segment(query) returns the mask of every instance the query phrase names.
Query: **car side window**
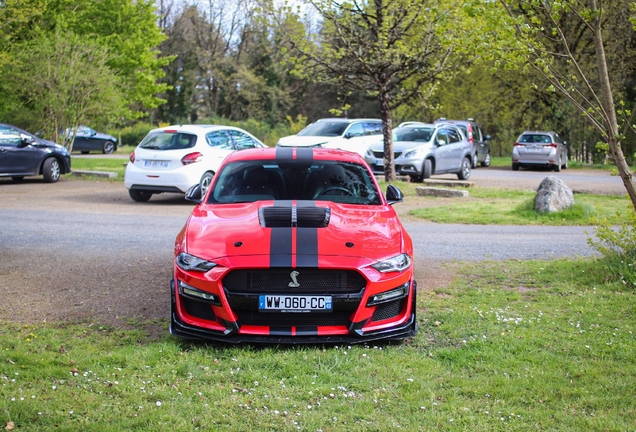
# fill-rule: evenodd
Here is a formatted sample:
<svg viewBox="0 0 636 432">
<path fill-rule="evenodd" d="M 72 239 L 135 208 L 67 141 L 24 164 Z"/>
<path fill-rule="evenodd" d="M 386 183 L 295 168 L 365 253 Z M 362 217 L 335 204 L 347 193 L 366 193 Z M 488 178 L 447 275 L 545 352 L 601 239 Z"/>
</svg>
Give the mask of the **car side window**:
<svg viewBox="0 0 636 432">
<path fill-rule="evenodd" d="M 554 138 L 555 142 L 559 144 L 562 144 L 562 141 L 560 137 L 556 134 L 555 133 Z"/>
<path fill-rule="evenodd" d="M 0 145 L 7 146 L 17 147 L 22 141 L 22 137 L 19 131 L 12 129 L 13 128 L 0 127 Z"/>
<path fill-rule="evenodd" d="M 382 125 L 381 123 L 377 123 L 373 122 L 375 123 L 364 123 L 363 126 L 364 130 L 364 134 L 365 136 L 370 135 L 377 135 L 382 134 Z"/>
<path fill-rule="evenodd" d="M 255 141 L 251 137 L 244 133 L 240 131 L 232 130 L 227 130 L 228 133 L 234 142 L 237 150 L 240 150 L 257 147 Z"/>
<path fill-rule="evenodd" d="M 232 150 L 233 146 L 230 138 L 225 131 L 214 131 L 206 134 L 206 140 L 209 146 L 219 149 Z"/>
<path fill-rule="evenodd" d="M 475 126 L 474 129 L 474 136 L 477 141 L 483 141 L 483 136 L 481 128 L 479 126 Z"/>
<path fill-rule="evenodd" d="M 361 123 L 355 123 L 348 128 L 345 136 L 352 137 L 358 137 L 363 136 L 364 132 L 363 127 Z"/>
<path fill-rule="evenodd" d="M 446 145 L 449 141 L 448 142 L 447 130 L 445 129 L 441 129 L 437 131 L 436 143 L 439 145 Z"/>
<path fill-rule="evenodd" d="M 447 131 L 448 141 L 450 143 L 455 143 L 459 142 L 463 139 L 462 138 L 458 130 L 449 128 Z"/>
</svg>

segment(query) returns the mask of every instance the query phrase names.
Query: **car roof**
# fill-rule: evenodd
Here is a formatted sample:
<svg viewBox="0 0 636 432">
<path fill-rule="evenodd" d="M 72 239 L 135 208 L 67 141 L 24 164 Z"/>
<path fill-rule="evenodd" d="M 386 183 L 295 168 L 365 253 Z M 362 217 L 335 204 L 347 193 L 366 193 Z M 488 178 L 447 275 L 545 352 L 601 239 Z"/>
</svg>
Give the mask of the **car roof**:
<svg viewBox="0 0 636 432">
<path fill-rule="evenodd" d="M 355 118 L 351 119 L 345 118 L 322 118 L 315 121 L 317 122 L 328 121 L 333 122 L 337 122 L 350 123 L 363 121 L 368 122 L 378 122 L 382 123 L 380 119 L 365 118 Z"/>
<path fill-rule="evenodd" d="M 525 131 L 521 134 L 555 134 L 556 136 L 556 132 L 550 131 Z"/>
<path fill-rule="evenodd" d="M 167 131 L 190 132 L 195 133 L 204 132 L 221 129 L 227 129 L 240 130 L 242 129 L 231 126 L 208 124 L 185 124 L 183 125 L 172 125 L 153 129 L 151 132 L 163 131 Z"/>
<path fill-rule="evenodd" d="M 293 150 L 292 157 L 296 159 L 309 156 L 307 152 L 311 151 L 313 160 L 335 160 L 345 162 L 350 162 L 364 164 L 364 161 L 360 155 L 356 153 L 337 149 L 311 148 L 281 147 L 283 148 L 266 148 L 248 149 L 231 153 L 226 158 L 224 163 L 236 161 L 259 160 L 274 160 L 282 156 L 286 157 L 290 156 L 289 152 Z M 302 155 L 298 154 L 302 151 Z"/>
<path fill-rule="evenodd" d="M 401 128 L 401 129 L 408 128 L 420 128 L 424 127 L 437 128 L 444 125 L 440 124 L 432 124 L 416 122 L 410 122 L 407 124 L 403 124 L 399 125 L 396 129 Z"/>
</svg>

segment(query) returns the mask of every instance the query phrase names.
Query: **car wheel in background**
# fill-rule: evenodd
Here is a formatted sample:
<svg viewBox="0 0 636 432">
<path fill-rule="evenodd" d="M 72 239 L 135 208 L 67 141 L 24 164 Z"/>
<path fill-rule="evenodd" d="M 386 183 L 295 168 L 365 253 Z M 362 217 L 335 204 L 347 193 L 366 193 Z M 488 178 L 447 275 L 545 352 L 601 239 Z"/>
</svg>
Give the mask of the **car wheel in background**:
<svg viewBox="0 0 636 432">
<path fill-rule="evenodd" d="M 481 166 L 484 167 L 489 167 L 491 162 L 491 156 L 489 152 L 486 156 L 485 160 L 482 163 L 481 161 Z"/>
<path fill-rule="evenodd" d="M 425 179 L 430 178 L 432 174 L 432 162 L 430 159 L 426 159 L 423 164 L 422 173 L 419 179 L 421 182 Z"/>
<path fill-rule="evenodd" d="M 568 169 L 568 164 L 569 160 L 567 156 L 566 155 L 565 163 L 563 165 L 563 169 Z"/>
<path fill-rule="evenodd" d="M 519 164 L 517 163 L 513 163 L 512 166 L 512 170 L 514 171 L 518 171 L 519 169 Z"/>
<path fill-rule="evenodd" d="M 148 202 L 152 195 L 152 192 L 144 190 L 130 189 L 129 192 L 130 197 L 136 202 Z"/>
<path fill-rule="evenodd" d="M 106 154 L 110 154 L 114 152 L 115 148 L 115 143 L 111 141 L 108 140 L 104 142 L 103 149 L 103 153 Z"/>
<path fill-rule="evenodd" d="M 56 182 L 59 180 L 61 170 L 59 162 L 55 157 L 48 157 L 43 163 L 42 173 L 45 181 L 49 183 Z"/>
<path fill-rule="evenodd" d="M 467 156 L 462 162 L 461 168 L 460 172 L 457 173 L 458 178 L 461 180 L 466 180 L 470 177 L 471 171 L 471 162 Z"/>
<path fill-rule="evenodd" d="M 479 154 L 475 153 L 472 158 L 472 163 L 471 168 L 473 169 L 477 168 L 478 164 L 478 155 Z"/>
<path fill-rule="evenodd" d="M 82 150 L 81 153 L 82 154 L 89 154 L 89 151 Z"/>
<path fill-rule="evenodd" d="M 24 178 L 24 176 L 12 176 L 11 179 L 16 182 L 19 182 L 23 180 Z"/>
<path fill-rule="evenodd" d="M 214 174 L 210 172 L 207 172 L 202 175 L 200 182 L 201 188 L 201 196 L 204 197 L 212 181 Z"/>
<path fill-rule="evenodd" d="M 559 161 L 553 167 L 553 168 L 555 172 L 559 172 L 561 171 L 562 163 L 562 158 L 559 158 Z"/>
</svg>

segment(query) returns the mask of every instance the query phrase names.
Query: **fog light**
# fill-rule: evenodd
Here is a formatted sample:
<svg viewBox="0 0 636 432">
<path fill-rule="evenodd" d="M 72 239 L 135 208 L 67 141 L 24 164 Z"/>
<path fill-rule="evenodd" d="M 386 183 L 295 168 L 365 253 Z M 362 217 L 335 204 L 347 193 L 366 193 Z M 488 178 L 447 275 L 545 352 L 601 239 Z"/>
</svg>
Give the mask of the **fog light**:
<svg viewBox="0 0 636 432">
<path fill-rule="evenodd" d="M 208 292 L 202 291 L 186 284 L 180 281 L 179 283 L 180 293 L 185 296 L 198 300 L 202 300 L 219 306 L 221 305 L 219 296 Z"/>
<path fill-rule="evenodd" d="M 379 304 L 388 302 L 396 300 L 408 296 L 409 290 L 410 282 L 406 282 L 406 283 L 399 287 L 395 289 L 378 294 L 370 296 L 366 306 L 374 306 Z"/>
</svg>

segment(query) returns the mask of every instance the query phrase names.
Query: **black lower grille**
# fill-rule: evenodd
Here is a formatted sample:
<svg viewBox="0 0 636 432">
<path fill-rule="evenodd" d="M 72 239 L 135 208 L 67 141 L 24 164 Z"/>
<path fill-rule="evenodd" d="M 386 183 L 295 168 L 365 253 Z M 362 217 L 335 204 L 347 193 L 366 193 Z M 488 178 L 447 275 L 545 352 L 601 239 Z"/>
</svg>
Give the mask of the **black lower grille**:
<svg viewBox="0 0 636 432">
<path fill-rule="evenodd" d="M 398 316 L 401 312 L 403 308 L 404 299 L 400 299 L 383 304 L 377 306 L 372 318 L 372 321 L 379 321 L 391 318 Z"/>
<path fill-rule="evenodd" d="M 326 313 L 264 313 L 243 311 L 237 314 L 239 325 L 272 326 L 350 326 L 350 320 L 351 312 L 345 311 Z"/>
<path fill-rule="evenodd" d="M 185 297 L 181 297 L 184 306 L 187 313 L 192 316 L 195 317 L 212 321 L 216 321 L 216 316 L 213 311 L 210 304 L 205 302 L 201 302 Z"/>
<path fill-rule="evenodd" d="M 347 293 L 357 293 L 366 286 L 366 279 L 359 273 L 355 271 L 339 270 L 327 270 L 296 268 L 275 268 L 277 269 L 235 270 L 226 275 L 223 279 L 223 285 L 228 293 L 293 293 L 304 294 L 317 293 L 324 294 Z M 294 281 L 298 286 L 294 287 Z"/>
</svg>

